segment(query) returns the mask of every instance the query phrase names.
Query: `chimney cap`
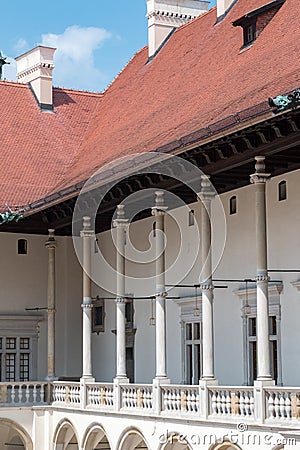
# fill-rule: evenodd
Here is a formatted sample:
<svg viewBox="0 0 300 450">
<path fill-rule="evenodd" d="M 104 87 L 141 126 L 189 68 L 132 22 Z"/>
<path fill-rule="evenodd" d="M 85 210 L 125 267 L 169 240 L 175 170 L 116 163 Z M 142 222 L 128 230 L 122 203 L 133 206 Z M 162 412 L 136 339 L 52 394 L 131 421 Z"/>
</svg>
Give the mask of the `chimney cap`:
<svg viewBox="0 0 300 450">
<path fill-rule="evenodd" d="M 22 58 L 27 55 L 37 51 L 38 49 L 52 50 L 52 53 L 53 55 L 57 48 L 51 47 L 40 45 L 37 46 L 20 55 L 16 57 L 15 58 L 16 61 L 20 60 Z"/>
</svg>

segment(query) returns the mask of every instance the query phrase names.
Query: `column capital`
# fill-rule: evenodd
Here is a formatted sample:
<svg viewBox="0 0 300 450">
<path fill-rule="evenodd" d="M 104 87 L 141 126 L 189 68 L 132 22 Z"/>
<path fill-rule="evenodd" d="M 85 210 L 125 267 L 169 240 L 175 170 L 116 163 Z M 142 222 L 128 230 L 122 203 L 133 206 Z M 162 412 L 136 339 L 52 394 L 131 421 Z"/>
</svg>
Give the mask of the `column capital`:
<svg viewBox="0 0 300 450">
<path fill-rule="evenodd" d="M 117 302 L 115 303 L 119 303 L 123 304 L 127 303 L 127 297 L 117 297 L 115 301 Z"/>
<path fill-rule="evenodd" d="M 157 298 L 163 298 L 161 297 L 166 298 L 167 296 L 167 292 L 165 291 L 159 290 L 161 291 L 156 291 L 155 296 Z"/>
<path fill-rule="evenodd" d="M 83 237 L 94 237 L 95 233 L 94 234 L 94 230 L 91 229 L 91 218 L 88 216 L 84 216 L 83 219 L 83 228 L 80 232 L 80 236 Z"/>
<path fill-rule="evenodd" d="M 125 205 L 121 204 L 120 203 L 117 207 L 117 215 L 116 219 L 113 220 L 113 226 L 117 228 L 118 227 L 126 227 L 128 224 L 128 220 L 125 215 Z"/>
<path fill-rule="evenodd" d="M 208 175 L 201 175 L 201 189 L 199 193 L 197 195 L 198 199 L 203 202 L 204 201 L 210 201 L 214 198 L 216 194 L 213 188 L 212 187 L 210 180 L 210 176 Z"/>
<path fill-rule="evenodd" d="M 209 283 L 201 283 L 200 285 L 200 289 L 203 290 L 213 290 L 214 288 L 213 284 Z"/>
<path fill-rule="evenodd" d="M 255 281 L 258 282 L 268 282 L 270 281 L 270 277 L 266 274 L 267 275 L 258 275 L 255 277 Z"/>
<path fill-rule="evenodd" d="M 93 308 L 93 304 L 92 303 L 88 304 L 83 303 L 82 305 L 81 303 L 81 308 L 84 309 L 92 309 Z"/>
<path fill-rule="evenodd" d="M 57 243 L 54 235 L 55 231 L 54 229 L 50 229 L 48 230 L 49 236 L 48 234 L 48 239 L 45 243 L 45 246 L 48 248 L 55 248 L 57 247 Z"/>
<path fill-rule="evenodd" d="M 165 204 L 164 201 L 164 191 L 156 191 L 155 194 L 155 205 L 156 206 L 152 207 L 152 215 L 155 216 L 160 216 L 165 214 L 168 208 Z"/>
<path fill-rule="evenodd" d="M 251 175 L 250 176 L 250 181 L 252 184 L 265 183 L 269 180 L 271 174 L 265 173 L 265 156 L 256 156 L 255 159 L 256 162 L 255 167 L 255 173 Z"/>
</svg>

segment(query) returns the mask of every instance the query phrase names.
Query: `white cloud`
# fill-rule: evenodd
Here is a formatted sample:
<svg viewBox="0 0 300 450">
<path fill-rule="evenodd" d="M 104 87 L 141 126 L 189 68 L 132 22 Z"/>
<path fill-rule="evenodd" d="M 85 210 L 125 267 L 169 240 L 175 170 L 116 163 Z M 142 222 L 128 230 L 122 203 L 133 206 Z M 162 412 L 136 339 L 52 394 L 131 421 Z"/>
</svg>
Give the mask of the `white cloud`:
<svg viewBox="0 0 300 450">
<path fill-rule="evenodd" d="M 21 52 L 28 49 L 28 45 L 27 41 L 23 38 L 20 38 L 14 46 L 15 51 L 17 52 Z"/>
<path fill-rule="evenodd" d="M 104 41 L 110 38 L 111 34 L 106 30 L 102 28 L 90 27 L 80 27 L 76 25 L 68 27 L 62 34 L 42 34 L 42 45 L 49 46 L 57 48 L 55 56 L 54 84 L 63 87 L 71 87 L 79 89 L 84 89 L 99 90 L 102 84 L 103 79 L 103 75 L 101 71 L 95 67 L 94 56 L 94 52 L 102 45 Z"/>
</svg>

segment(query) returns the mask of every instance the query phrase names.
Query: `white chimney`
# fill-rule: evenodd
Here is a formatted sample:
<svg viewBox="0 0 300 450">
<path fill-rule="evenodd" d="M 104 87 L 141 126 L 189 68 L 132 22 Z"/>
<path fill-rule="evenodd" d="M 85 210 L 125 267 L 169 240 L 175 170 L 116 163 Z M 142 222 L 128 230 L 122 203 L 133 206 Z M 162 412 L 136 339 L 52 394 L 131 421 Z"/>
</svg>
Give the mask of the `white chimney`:
<svg viewBox="0 0 300 450">
<path fill-rule="evenodd" d="M 54 48 L 42 46 L 38 46 L 33 49 L 23 54 L 16 58 L 17 66 L 17 78 L 20 83 L 29 83 L 33 91 L 39 105 L 42 110 L 53 110 L 52 79 L 52 72 L 54 67 L 53 60 L 54 53 L 56 49 Z"/>
<path fill-rule="evenodd" d="M 217 0 L 217 16 L 218 20 L 222 19 L 224 15 L 225 15 L 236 0 Z"/>
<path fill-rule="evenodd" d="M 148 35 L 149 58 L 155 55 L 155 54 L 173 30 L 208 10 L 209 1 L 193 0 L 147 0 Z"/>
</svg>

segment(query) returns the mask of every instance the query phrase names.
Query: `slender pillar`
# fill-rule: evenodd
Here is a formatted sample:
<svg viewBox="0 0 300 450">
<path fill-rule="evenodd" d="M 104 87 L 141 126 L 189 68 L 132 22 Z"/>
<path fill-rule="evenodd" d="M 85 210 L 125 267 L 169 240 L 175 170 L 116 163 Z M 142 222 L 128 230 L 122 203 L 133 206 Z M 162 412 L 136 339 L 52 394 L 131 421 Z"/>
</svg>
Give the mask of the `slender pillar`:
<svg viewBox="0 0 300 450">
<path fill-rule="evenodd" d="M 265 156 L 255 156 L 256 163 L 255 168 L 255 173 L 250 178 L 251 183 L 255 184 L 256 190 L 256 233 L 257 255 L 257 274 L 256 278 L 257 286 L 257 361 L 258 368 L 257 381 L 267 381 L 272 379 L 271 375 L 270 356 L 269 331 L 269 315 L 268 292 L 268 285 L 269 279 L 268 275 L 267 254 L 267 237 L 266 214 L 266 183 L 271 175 L 265 173 Z"/>
<path fill-rule="evenodd" d="M 212 242 L 211 235 L 211 202 L 215 195 L 211 187 L 211 184 L 208 176 L 202 175 L 201 180 L 201 191 L 199 195 L 201 202 L 201 250 L 202 270 L 200 280 L 200 285 L 202 293 L 202 322 L 203 344 L 203 361 L 202 380 L 207 381 L 215 381 L 214 364 L 214 337 L 213 314 L 213 305 L 214 295 L 212 279 L 212 263 L 211 246 Z"/>
<path fill-rule="evenodd" d="M 164 203 L 164 191 L 156 191 L 155 205 L 152 209 L 152 213 L 155 217 L 156 223 L 156 235 L 155 239 L 156 249 L 156 289 L 155 293 L 156 299 L 156 379 L 167 379 L 166 362 L 166 296 L 167 296 L 165 284 L 165 244 L 164 221 L 167 208 Z"/>
<path fill-rule="evenodd" d="M 90 276 L 91 272 L 91 246 L 94 239 L 94 232 L 91 228 L 91 221 L 90 217 L 83 217 L 83 229 L 80 234 L 83 242 L 83 301 L 82 305 L 83 319 L 83 365 L 82 380 L 93 380 L 92 371 L 92 310 L 91 285 L 91 280 Z"/>
<path fill-rule="evenodd" d="M 47 301 L 47 314 L 48 336 L 48 373 L 46 379 L 48 381 L 52 381 L 56 379 L 55 372 L 55 312 L 56 314 L 55 305 L 55 257 L 56 243 L 54 235 L 55 230 L 49 229 L 49 234 L 48 239 L 45 245 L 48 251 L 48 278 Z"/>
<path fill-rule="evenodd" d="M 116 379 L 127 379 L 126 366 L 126 335 L 125 322 L 126 324 L 125 315 L 126 300 L 125 281 L 125 255 L 126 229 L 128 225 L 128 221 L 125 216 L 125 210 L 124 205 L 118 205 L 117 210 L 117 217 L 113 224 L 116 228 L 116 239 L 117 255 L 116 259 L 117 279 L 117 287 L 116 310 L 117 332 L 117 368 Z"/>
</svg>

